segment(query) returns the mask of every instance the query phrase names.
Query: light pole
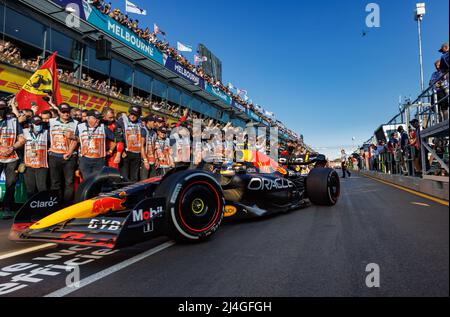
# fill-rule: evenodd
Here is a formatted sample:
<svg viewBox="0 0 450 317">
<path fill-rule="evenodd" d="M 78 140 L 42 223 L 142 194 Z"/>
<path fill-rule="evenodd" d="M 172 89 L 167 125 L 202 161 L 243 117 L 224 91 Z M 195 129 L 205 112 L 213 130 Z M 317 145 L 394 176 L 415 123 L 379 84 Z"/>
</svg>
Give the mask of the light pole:
<svg viewBox="0 0 450 317">
<path fill-rule="evenodd" d="M 418 23 L 418 31 L 419 49 L 420 69 L 421 90 L 422 94 L 424 90 L 424 81 L 423 68 L 422 47 L 422 46 L 421 23 L 426 12 L 425 3 L 417 3 L 416 6 L 415 15 L 415 19 Z"/>
</svg>

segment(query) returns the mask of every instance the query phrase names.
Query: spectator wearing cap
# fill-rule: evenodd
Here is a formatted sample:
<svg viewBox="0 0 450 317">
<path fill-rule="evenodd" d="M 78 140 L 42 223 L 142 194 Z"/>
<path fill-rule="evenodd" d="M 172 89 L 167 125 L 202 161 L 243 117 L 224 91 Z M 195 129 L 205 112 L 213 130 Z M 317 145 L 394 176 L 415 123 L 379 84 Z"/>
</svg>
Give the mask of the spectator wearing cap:
<svg viewBox="0 0 450 317">
<path fill-rule="evenodd" d="M 19 157 L 16 151 L 24 146 L 25 142 L 22 128 L 16 118 L 8 118 L 7 114 L 9 110 L 8 104 L 4 101 L 0 99 L 0 173 L 4 170 L 6 179 L 6 189 L 3 202 L 3 218 L 6 219 L 13 217 L 12 208 L 13 210 L 15 189 L 17 178 L 16 170 L 19 164 Z"/>
<path fill-rule="evenodd" d="M 448 95 L 448 79 L 442 77 L 443 73 L 440 66 L 441 66 L 442 60 L 437 60 L 435 64 L 436 71 L 432 75 L 429 84 L 431 86 L 433 86 L 434 95 L 431 99 L 432 106 L 438 104 L 439 115 L 442 121 L 448 120 L 448 111 L 449 103 L 447 95 Z"/>
<path fill-rule="evenodd" d="M 175 165 L 171 153 L 170 139 L 167 136 L 167 130 L 164 126 L 157 129 L 157 134 L 155 142 L 155 162 L 156 176 L 163 176 L 167 173 L 169 169 L 173 168 Z"/>
<path fill-rule="evenodd" d="M 440 69 L 442 73 L 447 73 L 449 70 L 449 45 L 448 43 L 444 43 L 439 51 L 442 54 L 440 62 Z"/>
<path fill-rule="evenodd" d="M 106 149 L 108 144 L 112 148 L 116 147 L 114 142 L 115 138 L 113 132 L 104 125 L 101 121 L 104 118 L 100 112 L 93 110 L 89 110 L 87 114 L 87 122 L 79 124 L 75 133 L 77 141 L 80 145 L 80 151 L 79 168 L 84 181 L 100 170 L 106 165 L 106 158 L 107 154 L 110 149 Z M 72 153 L 79 144 L 73 144 L 71 149 Z"/>
<path fill-rule="evenodd" d="M 123 134 L 121 128 L 117 124 L 115 117 L 115 111 L 111 108 L 104 108 L 102 112 L 102 117 L 103 115 L 102 121 L 105 126 L 113 133 L 115 138 L 114 142 L 116 145 L 113 149 L 112 145 L 112 141 L 108 141 L 107 147 L 109 148 L 109 152 L 107 154 L 107 166 L 118 169 L 122 158 L 122 154 L 125 150 L 123 139 Z"/>
<path fill-rule="evenodd" d="M 151 115 L 149 115 L 143 119 L 145 126 L 146 136 L 142 144 L 141 154 L 142 160 L 141 168 L 140 173 L 140 179 L 144 180 L 154 176 L 156 172 L 155 167 L 155 141 L 157 136 L 156 127 L 156 122 L 157 118 Z"/>
<path fill-rule="evenodd" d="M 75 133 L 78 123 L 70 117 L 71 107 L 67 104 L 63 102 L 58 109 L 52 105 L 53 108 L 58 110 L 59 116 L 58 118 L 50 119 L 49 128 L 50 145 L 48 162 L 50 170 L 50 176 L 51 190 L 59 191 L 65 202 L 69 202 L 73 200 L 74 192 L 74 179 L 77 161 L 73 151 L 71 151 L 72 145 L 77 143 Z"/>
<path fill-rule="evenodd" d="M 25 141 L 24 161 L 26 168 L 24 175 L 24 177 L 27 193 L 29 199 L 38 192 L 47 191 L 48 189 L 47 184 L 47 180 L 49 168 L 48 161 L 48 148 L 49 142 L 48 131 L 44 127 L 44 122 L 40 116 L 32 116 L 30 127 L 23 130 Z"/>
<path fill-rule="evenodd" d="M 162 127 L 165 127 L 166 126 L 166 122 L 164 118 L 159 116 L 157 117 L 156 118 L 155 125 L 156 129 L 158 129 Z"/>
<path fill-rule="evenodd" d="M 139 179 L 139 172 L 141 164 L 141 153 L 143 140 L 146 137 L 144 128 L 142 128 L 140 118 L 142 114 L 142 108 L 138 106 L 131 106 L 129 109 L 129 115 L 127 116 L 124 114 L 117 122 L 118 127 L 122 130 L 125 147 L 125 151 L 122 155 L 123 160 L 122 160 L 120 169 L 121 171 L 121 175 L 132 182 L 137 182 Z"/>
</svg>

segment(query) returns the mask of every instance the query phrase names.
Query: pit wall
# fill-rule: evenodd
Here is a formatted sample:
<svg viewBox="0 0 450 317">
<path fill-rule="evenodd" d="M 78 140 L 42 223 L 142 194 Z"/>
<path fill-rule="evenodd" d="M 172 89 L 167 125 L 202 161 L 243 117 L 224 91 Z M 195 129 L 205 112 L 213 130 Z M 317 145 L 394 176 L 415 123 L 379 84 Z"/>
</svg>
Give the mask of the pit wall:
<svg viewBox="0 0 450 317">
<path fill-rule="evenodd" d="M 449 201 L 449 184 L 448 179 L 445 181 L 440 181 L 407 176 L 386 174 L 373 171 L 360 171 L 360 174 L 375 178 L 381 180 L 395 184 L 412 190 L 435 197 L 444 200 Z"/>
</svg>

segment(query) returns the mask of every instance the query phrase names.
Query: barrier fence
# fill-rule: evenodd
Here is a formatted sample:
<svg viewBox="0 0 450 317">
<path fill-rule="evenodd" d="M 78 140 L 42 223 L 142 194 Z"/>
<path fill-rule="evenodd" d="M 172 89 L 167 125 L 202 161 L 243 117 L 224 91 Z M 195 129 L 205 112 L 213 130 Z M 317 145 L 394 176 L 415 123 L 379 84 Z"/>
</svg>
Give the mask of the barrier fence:
<svg viewBox="0 0 450 317">
<path fill-rule="evenodd" d="M 387 134 L 387 141 L 385 145 L 379 138 L 374 136 L 360 150 L 360 158 L 366 164 L 361 164 L 362 170 L 371 170 L 389 174 L 397 174 L 420 177 L 445 177 L 448 183 L 449 167 L 449 123 L 448 106 L 449 102 L 448 71 L 439 77 L 436 81 L 425 90 L 412 102 L 408 101 L 402 105 L 398 114 L 383 126 L 390 128 L 389 133 L 396 132 L 398 126 L 402 125 L 408 136 L 408 144 L 401 144 L 401 134 L 399 142 L 388 142 L 391 136 Z M 414 127 L 411 123 L 414 118 L 418 124 Z"/>
</svg>

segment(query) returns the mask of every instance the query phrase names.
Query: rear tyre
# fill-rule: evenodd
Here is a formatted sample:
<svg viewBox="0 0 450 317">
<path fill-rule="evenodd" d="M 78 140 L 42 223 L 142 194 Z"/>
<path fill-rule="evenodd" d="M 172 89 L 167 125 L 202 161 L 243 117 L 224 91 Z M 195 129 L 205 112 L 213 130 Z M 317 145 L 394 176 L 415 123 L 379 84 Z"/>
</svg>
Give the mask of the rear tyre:
<svg viewBox="0 0 450 317">
<path fill-rule="evenodd" d="M 225 202 L 222 189 L 216 179 L 209 174 L 198 170 L 190 170 L 176 173 L 164 179 L 155 192 L 155 197 L 166 197 L 166 234 L 173 239 L 180 242 L 200 242 L 205 240 L 212 236 L 218 229 L 223 219 Z"/>
<path fill-rule="evenodd" d="M 307 193 L 309 198 L 312 203 L 316 205 L 328 206 L 332 206 L 336 204 L 340 196 L 340 181 L 339 176 L 336 171 L 332 169 L 324 168 L 320 168 L 314 169 L 309 173 L 306 183 Z"/>
</svg>

